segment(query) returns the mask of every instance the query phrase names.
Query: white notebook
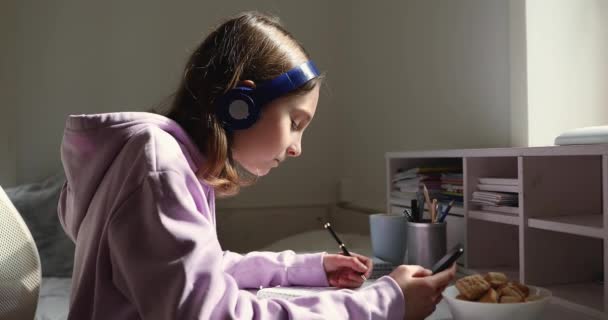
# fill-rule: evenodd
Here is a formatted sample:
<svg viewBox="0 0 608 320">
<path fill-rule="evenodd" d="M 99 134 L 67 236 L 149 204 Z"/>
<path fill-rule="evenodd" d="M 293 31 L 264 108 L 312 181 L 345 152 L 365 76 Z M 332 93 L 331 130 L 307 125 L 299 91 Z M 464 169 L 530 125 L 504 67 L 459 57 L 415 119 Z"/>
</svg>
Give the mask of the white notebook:
<svg viewBox="0 0 608 320">
<path fill-rule="evenodd" d="M 480 190 L 487 191 L 506 192 L 517 193 L 519 192 L 519 188 L 516 184 L 515 186 L 511 185 L 503 185 L 483 184 L 478 184 L 477 187 Z"/>
<path fill-rule="evenodd" d="M 481 184 L 500 185 L 504 185 L 517 186 L 518 184 L 518 179 L 514 178 L 494 178 L 486 177 L 484 178 L 479 178 L 479 183 Z"/>
<path fill-rule="evenodd" d="M 339 288 L 331 287 L 282 287 L 278 286 L 276 287 L 269 287 L 258 290 L 256 296 L 261 299 L 270 298 L 275 298 L 290 299 L 305 296 L 317 294 L 323 292 L 340 290 Z M 374 280 L 365 281 L 361 287 L 354 290 L 358 290 L 371 284 Z"/>
</svg>

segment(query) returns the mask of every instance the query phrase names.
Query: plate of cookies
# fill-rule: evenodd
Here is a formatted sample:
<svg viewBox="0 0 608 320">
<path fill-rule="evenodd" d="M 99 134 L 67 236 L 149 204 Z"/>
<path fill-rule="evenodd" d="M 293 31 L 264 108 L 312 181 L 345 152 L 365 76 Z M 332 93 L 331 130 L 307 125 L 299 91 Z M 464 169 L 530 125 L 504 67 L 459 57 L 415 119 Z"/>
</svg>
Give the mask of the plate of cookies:
<svg viewBox="0 0 608 320">
<path fill-rule="evenodd" d="M 498 272 L 489 272 L 484 274 L 475 274 L 464 277 L 456 281 L 455 285 L 447 287 L 442 294 L 452 314 L 454 320 L 472 320 L 491 319 L 495 320 L 512 319 L 524 320 L 533 319 L 541 319 L 542 313 L 550 299 L 552 294 L 549 290 L 535 286 L 527 285 L 508 279 L 504 273 Z"/>
</svg>

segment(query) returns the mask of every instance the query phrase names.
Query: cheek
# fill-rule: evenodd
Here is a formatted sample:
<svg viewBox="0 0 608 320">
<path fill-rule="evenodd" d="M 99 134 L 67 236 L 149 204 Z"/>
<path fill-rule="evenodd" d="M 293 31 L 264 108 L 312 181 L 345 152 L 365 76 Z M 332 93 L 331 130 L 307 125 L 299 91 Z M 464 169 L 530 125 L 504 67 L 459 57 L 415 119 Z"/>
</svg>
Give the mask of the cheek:
<svg viewBox="0 0 608 320">
<path fill-rule="evenodd" d="M 277 117 L 271 121 L 266 122 L 266 125 L 262 129 L 258 137 L 258 145 L 261 145 L 264 150 L 268 150 L 274 152 L 280 151 L 280 149 L 285 147 L 288 143 L 290 132 L 290 121 L 291 120 L 279 117 Z"/>
</svg>

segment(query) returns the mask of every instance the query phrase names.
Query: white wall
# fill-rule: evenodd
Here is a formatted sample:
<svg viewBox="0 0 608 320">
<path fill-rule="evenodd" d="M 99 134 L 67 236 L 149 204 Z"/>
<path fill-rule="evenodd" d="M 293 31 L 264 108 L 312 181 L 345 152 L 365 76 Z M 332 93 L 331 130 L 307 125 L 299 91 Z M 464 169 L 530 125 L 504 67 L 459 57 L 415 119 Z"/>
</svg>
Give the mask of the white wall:
<svg viewBox="0 0 608 320">
<path fill-rule="evenodd" d="M 566 130 L 579 127 L 598 125 L 608 125 L 608 2 L 604 0 L 533 0 L 526 3 L 528 102 L 528 144 L 532 146 L 553 145 L 555 137 Z"/>
<path fill-rule="evenodd" d="M 15 46 L 16 38 L 15 30 L 16 24 L 16 19 L 15 15 L 17 8 L 16 1 L 2 1 L 0 4 L 0 40 L 2 44 L 0 52 L 0 186 L 7 187 L 16 184 L 16 156 L 15 133 L 16 113 L 18 101 L 15 91 L 16 86 L 15 82 L 16 70 L 14 62 L 16 59 L 16 50 Z"/>
<path fill-rule="evenodd" d="M 325 31 L 330 28 L 325 1 L 315 1 L 302 4 L 273 1 L 190 2 L 110 1 L 95 2 L 61 1 L 46 2 L 26 0 L 19 2 L 17 15 L 18 35 L 17 56 L 13 60 L 18 65 L 17 94 L 23 102 L 17 113 L 17 153 L 16 178 L 19 183 L 36 181 L 60 169 L 59 149 L 65 117 L 71 113 L 93 113 L 126 110 L 143 110 L 156 105 L 175 89 L 189 51 L 224 17 L 249 9 L 271 12 L 279 15 L 288 28 L 308 49 L 321 69 L 331 68 L 331 53 L 328 48 L 331 40 Z M 237 200 L 223 202 L 227 206 L 266 206 L 315 203 L 331 203 L 335 197 L 336 162 L 332 161 L 340 151 L 325 138 L 333 133 L 331 99 L 324 89 L 316 119 L 303 143 L 304 155 L 297 161 L 287 162 L 284 166 L 242 194 Z"/>
<path fill-rule="evenodd" d="M 341 171 L 343 176 L 350 179 L 354 203 L 364 207 L 380 209 L 385 208 L 385 152 L 423 149 L 508 146 L 510 138 L 509 85 L 509 3 L 504 1 L 469 0 L 465 1 L 421 1 L 379 2 L 359 1 L 338 9 L 344 16 L 347 31 L 337 36 L 343 50 L 337 51 L 340 63 L 334 84 L 335 100 L 341 112 L 336 122 L 342 125 L 341 143 L 344 151 Z"/>
<path fill-rule="evenodd" d="M 510 144 L 513 147 L 524 147 L 528 146 L 528 114 L 527 110 L 528 106 L 527 92 L 528 88 L 527 75 L 527 46 L 526 23 L 526 0 L 509 0 L 509 43 L 510 65 L 510 111 L 511 115 Z"/>
<path fill-rule="evenodd" d="M 60 168 L 59 145 L 66 114 L 128 110 L 143 110 L 156 105 L 176 87 L 188 52 L 225 16 L 248 9 L 274 12 L 305 46 L 327 76 L 316 118 L 305 135 L 303 157 L 289 162 L 235 198 L 221 201 L 219 205 L 227 207 L 260 207 L 328 204 L 335 202 L 338 181 L 344 181 L 352 199 L 361 206 L 377 209 L 384 208 L 385 151 L 544 144 L 566 127 L 605 123 L 608 119 L 606 104 L 607 62 L 599 54 L 606 51 L 606 2 L 601 0 L 566 1 L 486 0 L 414 0 L 398 2 L 340 1 L 284 2 L 276 0 L 213 2 L 188 1 L 179 3 L 123 2 L 117 0 L 93 3 L 70 1 L 45 2 L 26 0 L 3 3 L 2 25 L 16 25 L 17 35 L 13 40 L 5 27 L 3 33 L 17 43 L 14 50 L 4 50 L 2 69 L 17 74 L 7 82 L 6 72 L 2 72 L 2 88 L 13 86 L 13 94 L 2 94 L 2 130 L 16 129 L 16 140 L 0 146 L 0 152 L 9 154 L 0 161 L 0 181 L 28 182 L 38 180 Z M 3 110 L 7 99 L 17 107 Z"/>
</svg>

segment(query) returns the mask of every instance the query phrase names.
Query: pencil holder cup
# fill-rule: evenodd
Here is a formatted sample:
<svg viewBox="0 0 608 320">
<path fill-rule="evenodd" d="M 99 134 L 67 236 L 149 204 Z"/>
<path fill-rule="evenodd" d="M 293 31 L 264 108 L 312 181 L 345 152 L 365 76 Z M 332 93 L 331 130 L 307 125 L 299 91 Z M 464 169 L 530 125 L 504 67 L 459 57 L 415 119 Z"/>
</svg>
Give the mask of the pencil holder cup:
<svg viewBox="0 0 608 320">
<path fill-rule="evenodd" d="M 434 223 L 430 223 L 430 221 L 412 222 L 407 221 L 407 255 L 406 259 L 408 264 L 413 265 L 419 265 L 429 269 L 446 254 L 446 222 Z"/>
<path fill-rule="evenodd" d="M 398 214 L 392 214 L 378 213 L 369 216 L 372 253 L 374 256 L 391 263 L 395 265 L 399 265 L 403 264 L 406 250 L 406 232 L 407 220 L 406 216 Z"/>
</svg>

